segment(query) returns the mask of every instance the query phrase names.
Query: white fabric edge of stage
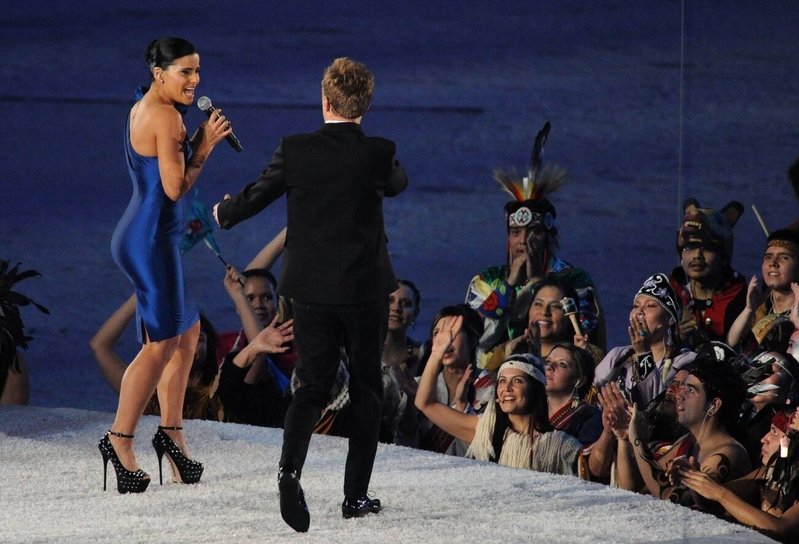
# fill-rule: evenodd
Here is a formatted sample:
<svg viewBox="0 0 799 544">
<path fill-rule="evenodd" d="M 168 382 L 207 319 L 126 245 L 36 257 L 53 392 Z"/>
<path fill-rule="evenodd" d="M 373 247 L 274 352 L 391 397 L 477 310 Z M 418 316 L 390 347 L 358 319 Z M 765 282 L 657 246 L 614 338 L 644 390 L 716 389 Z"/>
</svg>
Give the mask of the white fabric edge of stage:
<svg viewBox="0 0 799 544">
<path fill-rule="evenodd" d="M 340 511 L 347 440 L 319 435 L 313 437 L 302 480 L 312 517 L 309 533 L 295 534 L 279 517 L 276 475 L 282 437 L 282 430 L 204 421 L 187 421 L 185 426 L 192 455 L 205 464 L 206 471 L 199 485 L 172 484 L 170 468 L 164 463 L 165 483 L 160 487 L 156 457 L 149 442 L 159 420 L 152 416 L 143 417 L 134 442 L 141 468 L 150 473 L 152 481 L 145 494 L 121 495 L 116 492 L 116 478 L 110 465 L 108 476 L 109 491 L 102 492 L 102 460 L 96 445 L 113 420 L 113 414 L 76 409 L 0 406 L 0 540 L 13 543 L 70 542 L 271 542 L 293 537 L 297 542 L 531 542 L 700 542 L 705 543 L 774 542 L 755 531 L 671 503 L 566 476 L 543 474 L 390 445 L 379 446 L 370 492 L 384 503 L 384 512 L 361 519 L 343 520 Z"/>
</svg>

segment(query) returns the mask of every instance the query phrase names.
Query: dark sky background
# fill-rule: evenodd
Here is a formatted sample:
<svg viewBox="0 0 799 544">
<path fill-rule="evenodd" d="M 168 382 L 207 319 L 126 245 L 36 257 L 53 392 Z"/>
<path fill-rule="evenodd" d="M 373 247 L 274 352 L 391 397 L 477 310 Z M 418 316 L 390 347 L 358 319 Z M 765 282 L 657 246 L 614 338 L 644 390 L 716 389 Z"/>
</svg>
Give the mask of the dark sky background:
<svg viewBox="0 0 799 544">
<path fill-rule="evenodd" d="M 758 272 L 765 237 L 750 208 L 757 205 L 771 231 L 797 219 L 796 200 L 784 173 L 799 154 L 796 101 L 799 91 L 796 3 L 782 0 L 763 6 L 741 1 L 632 3 L 623 1 L 503 2 L 427 2 L 377 3 L 259 2 L 125 3 L 92 0 L 69 4 L 8 2 L 0 12 L 0 159 L 5 169 L 0 179 L 0 256 L 41 272 L 43 277 L 26 281 L 19 289 L 50 308 L 49 317 L 27 308 L 22 315 L 35 339 L 28 354 L 32 378 L 32 405 L 114 409 L 116 400 L 95 367 L 86 342 L 101 323 L 130 294 L 130 287 L 109 256 L 110 236 L 131 194 L 123 159 L 122 132 L 135 88 L 149 80 L 142 53 L 150 39 L 174 34 L 194 41 L 201 53 L 202 79 L 197 95 L 207 95 L 229 116 L 245 149 L 240 155 L 220 145 L 197 183 L 200 200 L 210 204 L 255 178 L 267 163 L 282 134 L 313 130 L 321 123 L 319 89 L 322 72 L 334 57 L 347 55 L 365 63 L 377 76 L 376 96 L 363 124 L 366 133 L 393 138 L 412 182 L 408 192 L 384 204 L 390 248 L 398 275 L 414 280 L 422 291 L 422 314 L 413 336 L 422 340 L 437 309 L 462 300 L 471 277 L 484 267 L 504 262 L 504 194 L 490 176 L 494 167 L 525 169 L 535 134 L 548 119 L 553 125 L 544 160 L 568 169 L 571 181 L 553 197 L 561 229 L 561 257 L 590 271 L 605 307 L 611 346 L 625 342 L 624 324 L 633 295 L 648 275 L 677 265 L 674 242 L 682 201 L 690 195 L 716 209 L 736 198 L 747 207 L 736 229 L 735 267 L 748 276 Z M 212 253 L 199 246 L 185 256 L 186 277 L 198 302 L 221 331 L 236 328 L 236 317 L 221 284 L 223 269 Z M 226 259 L 240 268 L 285 224 L 284 206 L 280 203 L 234 230 L 216 234 Z M 119 348 L 126 358 L 136 353 L 135 336 L 131 330 Z M 190 133 L 204 118 L 194 107 L 185 120 Z"/>
</svg>

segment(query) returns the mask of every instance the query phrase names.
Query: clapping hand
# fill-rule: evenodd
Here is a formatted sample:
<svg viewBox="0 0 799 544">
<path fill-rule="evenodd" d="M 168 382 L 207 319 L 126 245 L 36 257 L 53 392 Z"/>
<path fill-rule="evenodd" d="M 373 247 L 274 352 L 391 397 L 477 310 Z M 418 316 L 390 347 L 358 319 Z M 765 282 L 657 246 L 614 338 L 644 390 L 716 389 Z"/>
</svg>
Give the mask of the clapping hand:
<svg viewBox="0 0 799 544">
<path fill-rule="evenodd" d="M 629 436 L 629 440 L 635 445 L 636 442 L 641 443 L 647 443 L 649 440 L 651 435 L 652 427 L 646 419 L 642 411 L 638 410 L 637 405 L 634 403 L 632 407 L 631 418 L 628 430 Z"/>
<path fill-rule="evenodd" d="M 461 412 L 465 411 L 468 404 L 468 399 L 467 397 L 469 388 L 469 384 L 471 381 L 472 366 L 471 364 L 466 367 L 456 388 L 454 396 L 454 401 L 456 409 Z"/>
<path fill-rule="evenodd" d="M 671 484 L 676 486 L 681 484 L 682 476 L 682 472 L 695 469 L 698 469 L 695 458 L 693 457 L 680 456 L 675 458 L 669 462 L 667 464 L 665 473 Z"/>
<path fill-rule="evenodd" d="M 679 474 L 679 482 L 693 491 L 704 497 L 713 501 L 720 501 L 725 491 L 724 487 L 715 481 L 706 473 L 694 467 L 696 463 L 692 456 L 687 463 L 684 461 L 677 466 L 676 470 Z"/>
<path fill-rule="evenodd" d="M 629 410 L 629 404 L 615 382 L 610 382 L 598 391 L 598 401 L 602 409 L 602 420 L 604 429 L 612 432 L 618 440 L 628 441 L 628 428 L 630 423 L 631 417 Z"/>
<path fill-rule="evenodd" d="M 746 308 L 754 312 L 764 303 L 770 294 L 771 290 L 765 286 L 761 287 L 760 282 L 757 276 L 753 276 L 749 281 L 746 300 Z"/>
<path fill-rule="evenodd" d="M 545 247 L 531 229 L 530 233 L 526 240 L 526 268 L 528 280 L 532 280 L 537 281 L 544 276 L 546 264 L 544 261 L 545 253 Z"/>
<path fill-rule="evenodd" d="M 522 337 L 526 343 L 528 348 L 527 352 L 540 357 L 541 352 L 540 329 L 538 323 L 534 322 L 526 328 Z M 522 353 L 522 351 L 514 351 L 505 354 L 509 356 L 513 354 Z"/>
<path fill-rule="evenodd" d="M 791 308 L 789 314 L 790 319 L 795 329 L 799 327 L 799 285 L 795 282 L 791 282 L 790 286 L 793 294 L 793 303 Z"/>
</svg>

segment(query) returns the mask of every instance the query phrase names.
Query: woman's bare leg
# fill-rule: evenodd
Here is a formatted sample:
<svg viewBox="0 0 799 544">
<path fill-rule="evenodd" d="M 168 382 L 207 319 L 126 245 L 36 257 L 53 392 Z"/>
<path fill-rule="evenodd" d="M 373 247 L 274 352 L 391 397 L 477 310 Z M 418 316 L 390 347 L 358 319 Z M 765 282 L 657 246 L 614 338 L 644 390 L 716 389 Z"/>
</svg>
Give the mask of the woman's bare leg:
<svg viewBox="0 0 799 544">
<path fill-rule="evenodd" d="M 179 345 L 181 336 L 144 344 L 141 351 L 127 368 L 122 379 L 117 412 L 111 430 L 123 434 L 134 435 L 141 416 L 146 406 L 153 394 L 165 368 L 174 355 Z M 133 450 L 133 440 L 110 435 L 112 445 L 124 467 L 134 471 L 139 469 Z"/>
<path fill-rule="evenodd" d="M 161 414 L 161 425 L 165 427 L 183 427 L 183 408 L 186 390 L 194 360 L 194 356 L 200 332 L 200 323 L 198 322 L 180 336 L 180 342 L 165 368 L 157 385 L 157 391 Z M 170 436 L 185 455 L 190 458 L 182 431 L 167 430 L 163 430 Z"/>
</svg>

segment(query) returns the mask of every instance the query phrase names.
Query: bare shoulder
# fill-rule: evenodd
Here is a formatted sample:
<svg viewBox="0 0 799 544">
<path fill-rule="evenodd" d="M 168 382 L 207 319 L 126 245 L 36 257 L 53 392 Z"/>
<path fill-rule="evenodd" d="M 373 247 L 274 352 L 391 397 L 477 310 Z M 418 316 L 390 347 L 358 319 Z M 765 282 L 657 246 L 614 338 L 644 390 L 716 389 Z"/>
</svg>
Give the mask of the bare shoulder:
<svg viewBox="0 0 799 544">
<path fill-rule="evenodd" d="M 702 470 L 715 478 L 720 482 L 726 481 L 744 476 L 751 471 L 751 466 L 748 455 L 744 447 L 736 441 L 732 440 L 719 445 L 702 462 Z"/>
<path fill-rule="evenodd" d="M 186 131 L 180 114 L 173 106 L 148 100 L 146 97 L 132 106 L 130 113 L 130 141 L 136 152 L 144 156 L 158 156 L 158 141 L 161 140 L 182 142 L 185 138 Z"/>
</svg>

